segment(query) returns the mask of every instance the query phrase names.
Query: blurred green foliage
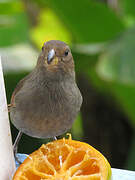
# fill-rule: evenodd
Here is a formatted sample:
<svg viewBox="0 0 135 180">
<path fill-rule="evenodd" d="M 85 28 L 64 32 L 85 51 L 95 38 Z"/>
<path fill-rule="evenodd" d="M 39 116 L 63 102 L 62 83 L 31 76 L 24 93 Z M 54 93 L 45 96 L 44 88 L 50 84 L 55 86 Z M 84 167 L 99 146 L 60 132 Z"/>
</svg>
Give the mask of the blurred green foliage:
<svg viewBox="0 0 135 180">
<path fill-rule="evenodd" d="M 68 43 L 68 44 L 71 43 L 71 37 L 70 33 L 63 25 L 59 19 L 51 9 L 43 9 L 40 14 L 38 25 L 31 29 L 31 38 L 34 43 L 35 43 L 38 48 L 41 48 L 44 42 L 49 40 L 51 39 L 55 39 L 57 36 L 57 39 L 64 39 L 62 40 Z M 51 32 L 50 34 L 50 30 L 51 28 Z M 36 37 L 35 35 L 36 33 Z M 62 33 L 59 33 L 60 32 Z"/>
<path fill-rule="evenodd" d="M 50 8 L 53 8 L 56 13 L 61 19 L 63 22 L 72 33 L 72 35 L 74 42 L 78 43 L 82 43 L 99 42 L 109 40 L 114 37 L 125 28 L 121 20 L 113 13 L 111 9 L 107 8 L 104 4 L 97 3 L 91 0 L 85 0 L 82 4 L 82 0 L 73 0 L 75 1 L 69 0 L 65 6 L 65 1 L 61 0 L 57 1 L 58 0 L 54 0 L 50 1 L 48 0 L 47 3 Z"/>
<path fill-rule="evenodd" d="M 127 116 L 131 127 L 134 132 L 135 126 L 135 112 L 134 114 L 135 100 L 134 96 L 135 92 L 135 49 L 135 9 L 134 11 L 135 4 L 134 0 L 120 0 L 116 9 L 112 5 L 112 8 L 105 3 L 94 0 L 71 0 L 67 1 L 59 0 L 24 0 L 20 1 L 14 0 L 7 0 L 0 2 L 0 48 L 9 46 L 10 47 L 15 44 L 24 43 L 28 43 L 39 50 L 41 47 L 44 41 L 55 39 L 59 39 L 66 42 L 71 45 L 73 54 L 75 60 L 77 76 L 81 75 L 83 73 L 91 84 L 96 88 L 97 92 L 101 92 L 105 95 L 114 98 L 117 103 L 118 108 Z M 9 71 L 9 73 L 5 74 L 6 85 L 8 100 L 9 100 L 16 83 L 24 76 L 23 72 L 17 75 Z M 79 139 L 84 135 L 83 128 L 82 118 L 81 114 L 74 123 L 72 130 L 74 138 Z M 135 169 L 135 164 L 132 157 L 135 156 L 135 136 L 133 136 L 129 156 L 126 166 L 131 169 Z M 28 151 L 24 147 L 23 151 L 32 152 L 31 146 Z M 132 23 L 128 23 L 132 20 Z"/>
<path fill-rule="evenodd" d="M 27 19 L 26 14 L 23 9 L 22 3 L 17 1 L 12 1 L 14 0 L 1 3 L 0 4 L 0 41 L 0 46 L 9 46 L 17 43 L 28 42 L 29 40 L 28 20 Z M 4 22 L 5 20 L 5 24 Z"/>
<path fill-rule="evenodd" d="M 122 5 L 121 3 L 124 13 L 127 15 L 135 16 L 134 6 L 135 4 L 134 0 L 130 0 L 130 2 L 127 0 L 121 0 Z"/>
</svg>

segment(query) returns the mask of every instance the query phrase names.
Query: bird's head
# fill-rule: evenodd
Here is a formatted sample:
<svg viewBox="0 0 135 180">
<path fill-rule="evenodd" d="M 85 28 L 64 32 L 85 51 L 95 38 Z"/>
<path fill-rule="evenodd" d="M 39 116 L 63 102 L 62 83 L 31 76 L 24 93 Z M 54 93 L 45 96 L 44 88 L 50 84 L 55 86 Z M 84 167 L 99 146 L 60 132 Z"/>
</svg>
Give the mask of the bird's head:
<svg viewBox="0 0 135 180">
<path fill-rule="evenodd" d="M 61 71 L 65 72 L 74 71 L 74 63 L 70 48 L 69 47 L 68 45 L 61 41 L 56 40 L 52 40 L 45 43 L 44 44 L 42 48 L 42 51 L 38 59 L 37 67 L 38 66 L 44 66 L 45 69 L 50 72 L 57 72 Z"/>
</svg>

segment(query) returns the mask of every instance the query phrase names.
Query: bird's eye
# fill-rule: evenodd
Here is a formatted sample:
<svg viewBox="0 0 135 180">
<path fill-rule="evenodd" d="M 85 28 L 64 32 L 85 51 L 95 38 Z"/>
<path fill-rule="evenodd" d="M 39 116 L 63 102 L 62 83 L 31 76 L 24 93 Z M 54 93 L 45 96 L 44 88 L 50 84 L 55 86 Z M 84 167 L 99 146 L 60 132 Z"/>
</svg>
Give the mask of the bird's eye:
<svg viewBox="0 0 135 180">
<path fill-rule="evenodd" d="M 69 52 L 69 50 L 66 50 L 64 54 L 66 55 L 64 56 L 67 56 Z"/>
</svg>

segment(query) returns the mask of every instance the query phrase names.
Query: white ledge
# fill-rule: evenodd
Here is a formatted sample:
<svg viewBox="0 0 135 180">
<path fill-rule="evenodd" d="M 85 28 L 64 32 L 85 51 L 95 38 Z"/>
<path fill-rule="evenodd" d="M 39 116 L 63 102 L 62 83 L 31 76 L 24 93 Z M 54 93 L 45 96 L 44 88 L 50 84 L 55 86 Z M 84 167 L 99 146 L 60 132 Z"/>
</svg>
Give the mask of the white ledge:
<svg viewBox="0 0 135 180">
<path fill-rule="evenodd" d="M 135 180 L 135 171 L 124 170 L 120 169 L 112 168 L 112 180 Z"/>
</svg>

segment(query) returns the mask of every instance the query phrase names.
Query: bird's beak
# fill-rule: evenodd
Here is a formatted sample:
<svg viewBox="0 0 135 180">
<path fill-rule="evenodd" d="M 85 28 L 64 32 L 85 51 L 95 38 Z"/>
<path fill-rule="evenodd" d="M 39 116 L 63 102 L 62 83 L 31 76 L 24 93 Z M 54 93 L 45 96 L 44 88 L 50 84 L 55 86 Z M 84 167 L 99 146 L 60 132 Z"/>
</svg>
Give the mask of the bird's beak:
<svg viewBox="0 0 135 180">
<path fill-rule="evenodd" d="M 58 63 L 58 59 L 55 55 L 55 53 L 54 49 L 51 49 L 48 54 L 47 59 L 47 63 L 50 64 L 56 65 Z"/>
</svg>

